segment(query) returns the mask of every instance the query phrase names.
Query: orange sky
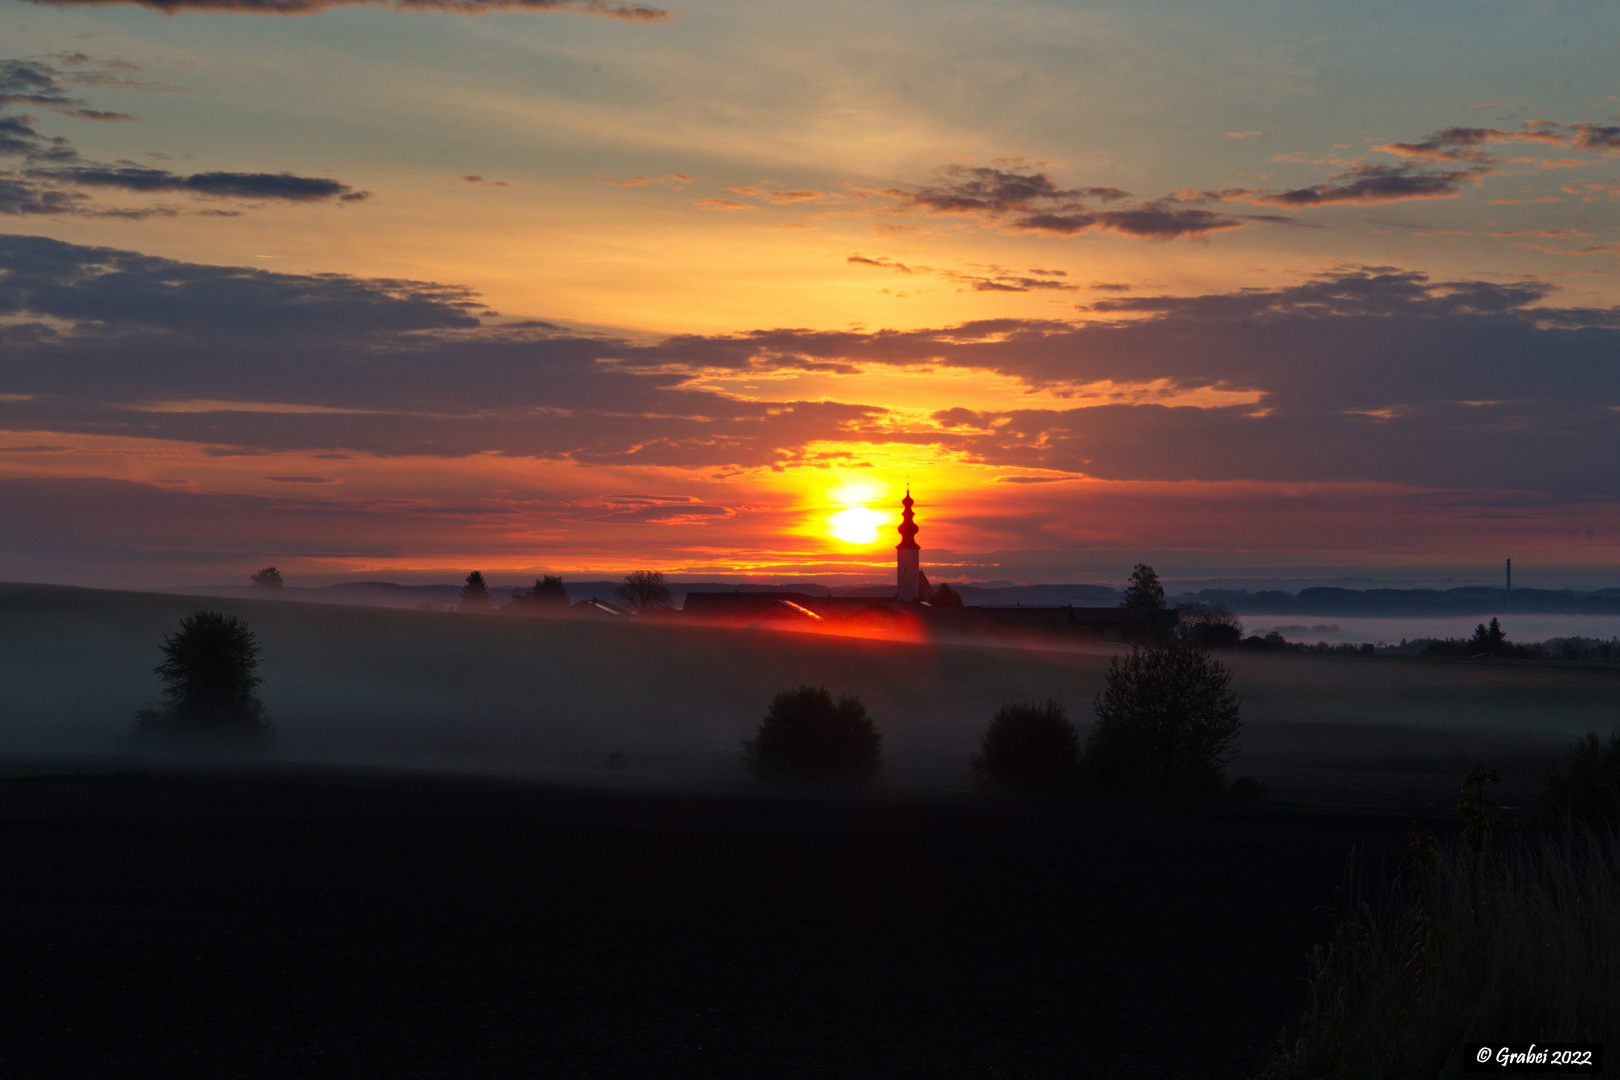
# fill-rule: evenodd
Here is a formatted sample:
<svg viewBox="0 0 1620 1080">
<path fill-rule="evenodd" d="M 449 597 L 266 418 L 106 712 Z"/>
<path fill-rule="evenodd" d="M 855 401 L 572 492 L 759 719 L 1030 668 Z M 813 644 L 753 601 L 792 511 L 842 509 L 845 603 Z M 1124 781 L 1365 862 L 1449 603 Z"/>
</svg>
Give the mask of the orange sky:
<svg viewBox="0 0 1620 1080">
<path fill-rule="evenodd" d="M 194 0 L 173 16 L 112 0 L 0 10 L 0 216 L 0 493 L 11 512 L 0 534 L 0 579 L 164 584 L 233 581 L 270 562 L 298 582 L 465 572 L 607 574 L 649 566 L 687 577 L 884 579 L 899 494 L 913 484 L 929 574 L 943 580 L 1118 581 L 1143 557 L 1169 576 L 1489 578 L 1508 554 L 1550 584 L 1614 585 L 1620 426 L 1620 123 L 1610 50 L 1620 18 L 1609 10 L 1471 11 L 1468 34 L 1434 12 L 1244 4 L 943 4 L 689 5 L 627 17 L 579 3 L 530 10 L 478 0 L 475 15 L 332 2 L 277 19 Z"/>
</svg>

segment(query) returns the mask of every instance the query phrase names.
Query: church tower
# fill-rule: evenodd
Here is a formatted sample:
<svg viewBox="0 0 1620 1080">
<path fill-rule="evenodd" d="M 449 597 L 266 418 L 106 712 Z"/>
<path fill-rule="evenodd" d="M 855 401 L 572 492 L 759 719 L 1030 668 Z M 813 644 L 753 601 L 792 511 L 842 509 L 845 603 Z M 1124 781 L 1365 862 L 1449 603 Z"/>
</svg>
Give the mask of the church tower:
<svg viewBox="0 0 1620 1080">
<path fill-rule="evenodd" d="M 897 546 L 897 600 L 901 602 L 917 602 L 920 598 L 920 549 L 915 539 L 918 527 L 913 520 L 913 501 L 908 486 L 903 503 L 902 522 L 897 529 L 903 539 Z"/>
</svg>

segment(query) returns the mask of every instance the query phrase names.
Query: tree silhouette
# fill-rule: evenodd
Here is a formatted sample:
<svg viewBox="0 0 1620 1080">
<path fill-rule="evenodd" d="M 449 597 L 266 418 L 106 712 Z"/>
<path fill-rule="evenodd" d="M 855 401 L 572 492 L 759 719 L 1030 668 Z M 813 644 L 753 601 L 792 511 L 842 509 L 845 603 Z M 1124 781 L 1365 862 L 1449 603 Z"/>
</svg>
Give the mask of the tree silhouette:
<svg viewBox="0 0 1620 1080">
<path fill-rule="evenodd" d="M 251 584 L 258 588 L 271 591 L 280 591 L 283 587 L 283 580 L 278 568 L 271 566 L 260 570 L 251 576 Z"/>
<path fill-rule="evenodd" d="M 182 619 L 179 631 L 166 637 L 161 649 L 166 659 L 153 670 L 165 684 L 163 708 L 142 710 L 137 717 L 137 734 L 145 739 L 198 738 L 268 748 L 273 741 L 273 729 L 264 718 L 264 708 L 254 691 L 263 681 L 256 673 L 260 660 L 260 648 L 247 623 L 237 618 L 210 611 L 196 611 Z"/>
<path fill-rule="evenodd" d="M 1041 704 L 1006 703 L 998 709 L 982 737 L 979 751 L 969 759 L 972 770 L 997 786 L 1010 790 L 1031 792 L 1059 790 L 1073 785 L 1080 775 L 1079 742 L 1076 731 L 1061 706 L 1052 700 Z"/>
<path fill-rule="evenodd" d="M 551 607 L 566 607 L 570 602 L 568 593 L 560 576 L 545 576 L 536 580 L 532 590 L 518 593 L 514 596 L 513 605 L 514 609 L 519 611 Z"/>
<path fill-rule="evenodd" d="M 490 602 L 488 588 L 484 578 L 480 571 L 474 570 L 467 576 L 465 585 L 460 594 L 460 605 L 463 610 L 472 611 L 488 609 Z"/>
<path fill-rule="evenodd" d="M 624 583 L 615 589 L 614 597 L 633 613 L 640 613 L 673 607 L 671 593 L 661 572 L 641 570 L 626 575 Z"/>
<path fill-rule="evenodd" d="M 862 702 L 853 695 L 842 695 L 835 701 L 827 689 L 805 685 L 776 695 L 754 739 L 742 742 L 742 755 L 745 767 L 757 775 L 780 779 L 862 781 L 871 779 L 881 768 L 881 737 Z"/>
<path fill-rule="evenodd" d="M 1130 577 L 1121 603 L 1121 607 L 1151 610 L 1161 610 L 1165 608 L 1165 592 L 1154 569 L 1146 564 L 1136 564 Z"/>
<path fill-rule="evenodd" d="M 1242 725 L 1239 702 L 1230 688 L 1232 672 L 1199 648 L 1162 646 L 1135 650 L 1125 659 L 1115 656 L 1105 677 L 1105 690 L 1093 701 L 1097 720 L 1088 733 L 1085 748 L 1085 765 L 1098 786 L 1126 791 L 1149 791 L 1180 796 L 1207 797 L 1219 796 L 1224 786 L 1224 768 L 1234 758 Z"/>
<path fill-rule="evenodd" d="M 1179 605 L 1177 609 L 1179 618 L 1174 631 L 1176 640 L 1183 644 L 1206 648 L 1235 648 L 1242 638 L 1243 622 L 1228 608 L 1220 603 L 1208 604 L 1196 601 Z"/>
<path fill-rule="evenodd" d="M 1476 630 L 1468 643 L 1468 651 L 1472 654 L 1502 655 L 1510 650 L 1505 632 L 1501 626 L 1498 618 L 1493 617 L 1488 626 L 1481 624 L 1477 625 Z"/>
<path fill-rule="evenodd" d="M 925 600 L 933 607 L 963 607 L 964 603 L 960 594 L 948 584 L 942 584 L 932 587 Z"/>
</svg>

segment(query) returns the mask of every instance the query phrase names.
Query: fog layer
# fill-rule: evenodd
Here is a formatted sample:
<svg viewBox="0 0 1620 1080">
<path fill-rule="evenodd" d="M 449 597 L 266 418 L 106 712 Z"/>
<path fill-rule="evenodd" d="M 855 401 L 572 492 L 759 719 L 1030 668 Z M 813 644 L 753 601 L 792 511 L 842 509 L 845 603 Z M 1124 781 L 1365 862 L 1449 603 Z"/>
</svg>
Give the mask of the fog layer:
<svg viewBox="0 0 1620 1080">
<path fill-rule="evenodd" d="M 158 647 L 185 614 L 203 607 L 247 618 L 263 647 L 261 698 L 279 732 L 277 760 L 607 777 L 608 755 L 621 751 L 629 765 L 613 775 L 657 782 L 744 781 L 737 763 L 738 742 L 752 734 L 774 693 L 805 682 L 861 696 L 884 735 L 886 784 L 966 787 L 966 760 L 994 709 L 1004 701 L 1054 699 L 1083 727 L 1113 650 L 1105 646 L 1076 650 L 917 644 L 678 624 L 526 618 L 115 592 L 38 585 L 0 585 L 0 753 L 113 753 L 139 709 L 159 699 Z M 1354 658 L 1230 656 L 1248 728 L 1234 774 L 1389 756 L 1416 746 L 1448 763 L 1473 753 L 1542 753 L 1581 732 L 1612 727 L 1617 678 L 1606 671 L 1447 665 Z"/>
</svg>

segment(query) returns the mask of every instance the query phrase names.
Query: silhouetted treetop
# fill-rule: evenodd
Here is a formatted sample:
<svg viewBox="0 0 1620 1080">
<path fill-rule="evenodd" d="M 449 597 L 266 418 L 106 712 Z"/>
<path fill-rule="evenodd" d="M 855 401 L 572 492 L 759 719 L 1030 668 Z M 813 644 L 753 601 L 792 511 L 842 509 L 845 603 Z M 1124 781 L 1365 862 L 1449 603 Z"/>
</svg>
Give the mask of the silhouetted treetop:
<svg viewBox="0 0 1620 1080">
<path fill-rule="evenodd" d="M 490 603 L 488 588 L 484 578 L 480 571 L 474 570 L 467 576 L 465 585 L 460 594 L 460 606 L 465 610 L 476 610 L 488 608 Z"/>
<path fill-rule="evenodd" d="M 252 575 L 251 580 L 252 585 L 261 589 L 276 591 L 283 589 L 283 579 L 278 569 L 274 565 L 262 569 Z"/>
<path fill-rule="evenodd" d="M 1098 785 L 1128 791 L 1142 790 L 1193 797 L 1213 797 L 1223 793 L 1225 767 L 1234 757 L 1242 724 L 1239 701 L 1230 688 L 1232 672 L 1202 649 L 1179 646 L 1162 646 L 1134 650 L 1127 658 L 1114 657 L 1105 676 L 1105 689 L 1093 702 L 1097 720 L 1087 734 L 1084 763 Z"/>
<path fill-rule="evenodd" d="M 940 585 L 932 587 L 926 599 L 931 606 L 938 607 L 963 607 L 964 603 L 960 594 L 948 584 L 940 584 Z"/>
<path fill-rule="evenodd" d="M 1121 607 L 1154 610 L 1165 609 L 1165 592 L 1154 569 L 1146 564 L 1136 564 L 1130 577 L 1121 603 Z"/>
<path fill-rule="evenodd" d="M 860 698 L 843 694 L 835 700 L 826 688 L 803 685 L 776 695 L 754 739 L 743 741 L 742 754 L 746 769 L 763 777 L 804 780 L 861 781 L 872 779 L 881 767 L 881 737 Z"/>
<path fill-rule="evenodd" d="M 263 681 L 257 674 L 261 653 L 255 636 L 243 620 L 211 611 L 196 611 L 184 618 L 178 632 L 167 636 L 161 648 L 165 660 L 153 670 L 165 684 L 162 710 L 143 709 L 138 716 L 138 734 L 146 739 L 198 736 L 268 747 L 274 736 L 264 717 L 264 708 L 254 692 Z"/>
<path fill-rule="evenodd" d="M 1493 616 L 1488 626 L 1480 623 L 1468 643 L 1469 652 L 1475 654 L 1499 655 L 1509 651 L 1508 639 L 1498 619 Z"/>
<path fill-rule="evenodd" d="M 615 589 L 614 597 L 631 612 L 640 613 L 672 607 L 672 596 L 661 572 L 641 570 L 626 575 L 624 583 Z"/>
<path fill-rule="evenodd" d="M 531 610 L 550 607 L 566 607 L 570 601 L 568 593 L 561 577 L 548 575 L 536 580 L 533 589 L 515 594 L 513 600 L 516 610 Z"/>
</svg>

